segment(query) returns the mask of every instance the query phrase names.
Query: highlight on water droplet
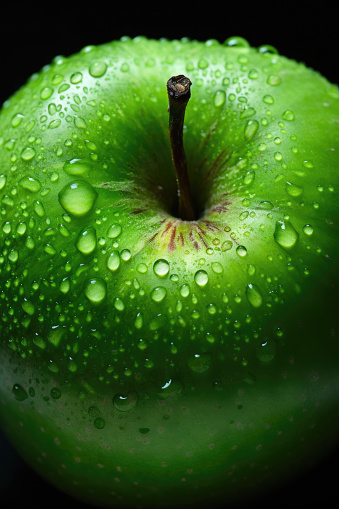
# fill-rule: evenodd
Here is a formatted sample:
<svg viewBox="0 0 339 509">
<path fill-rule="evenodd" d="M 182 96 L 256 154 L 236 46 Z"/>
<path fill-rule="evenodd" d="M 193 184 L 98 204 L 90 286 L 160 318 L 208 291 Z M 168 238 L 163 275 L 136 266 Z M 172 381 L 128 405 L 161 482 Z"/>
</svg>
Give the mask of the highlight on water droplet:
<svg viewBox="0 0 339 509">
<path fill-rule="evenodd" d="M 263 298 L 261 293 L 260 290 L 256 284 L 248 284 L 246 288 L 246 296 L 249 302 L 254 308 L 258 308 L 262 305 L 263 301 Z"/>
<path fill-rule="evenodd" d="M 298 241 L 299 235 L 291 223 L 282 221 L 277 221 L 274 234 L 274 239 L 279 245 L 285 249 L 289 249 L 295 246 Z"/>
<path fill-rule="evenodd" d="M 12 390 L 12 392 L 14 396 L 17 401 L 23 401 L 28 398 L 28 394 L 24 387 L 23 387 L 19 384 L 14 384 Z"/>
<path fill-rule="evenodd" d="M 242 258 L 246 256 L 247 254 L 247 250 L 245 246 L 239 245 L 236 250 L 237 255 Z"/>
<path fill-rule="evenodd" d="M 85 285 L 84 291 L 85 295 L 90 302 L 94 304 L 99 304 L 104 301 L 107 291 L 107 287 L 106 283 L 103 279 L 99 278 L 94 278 L 87 281 Z"/>
<path fill-rule="evenodd" d="M 65 211 L 76 217 L 81 217 L 89 213 L 92 209 L 97 198 L 98 194 L 94 188 L 88 183 L 82 180 L 73 181 L 65 185 L 58 195 L 60 203 Z"/>
</svg>

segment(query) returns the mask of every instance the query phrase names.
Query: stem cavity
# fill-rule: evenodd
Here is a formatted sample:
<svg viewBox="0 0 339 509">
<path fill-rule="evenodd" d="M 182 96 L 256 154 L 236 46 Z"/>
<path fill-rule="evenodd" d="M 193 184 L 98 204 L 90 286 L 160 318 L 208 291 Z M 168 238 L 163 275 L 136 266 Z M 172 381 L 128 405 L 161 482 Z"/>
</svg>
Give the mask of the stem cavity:
<svg viewBox="0 0 339 509">
<path fill-rule="evenodd" d="M 186 107 L 191 95 L 190 89 L 191 81 L 183 75 L 178 75 L 170 78 L 167 83 L 167 90 L 169 102 L 169 133 L 173 163 L 175 168 L 177 179 L 179 206 L 179 215 L 182 220 L 191 221 L 195 219 L 195 213 L 193 205 L 187 169 L 187 164 L 183 142 L 183 127 Z"/>
</svg>

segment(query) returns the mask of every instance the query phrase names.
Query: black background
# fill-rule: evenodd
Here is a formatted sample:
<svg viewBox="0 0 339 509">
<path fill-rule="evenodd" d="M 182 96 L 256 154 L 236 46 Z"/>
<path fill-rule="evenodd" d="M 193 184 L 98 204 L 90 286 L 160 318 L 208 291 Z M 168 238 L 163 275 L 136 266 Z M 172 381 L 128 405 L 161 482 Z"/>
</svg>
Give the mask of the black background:
<svg viewBox="0 0 339 509">
<path fill-rule="evenodd" d="M 101 44 L 125 35 L 132 36 L 143 35 L 153 38 L 165 37 L 174 38 L 188 37 L 202 41 L 213 38 L 222 42 L 230 36 L 239 35 L 246 38 L 252 46 L 270 44 L 276 47 L 280 54 L 304 62 L 327 77 L 333 83 L 339 83 L 338 58 L 338 21 L 330 2 L 310 3 L 303 8 L 298 7 L 299 1 L 290 6 L 285 2 L 273 1 L 269 3 L 253 2 L 251 8 L 247 3 L 216 1 L 162 3 L 158 1 L 155 8 L 148 1 L 146 7 L 140 3 L 120 2 L 105 2 L 89 0 L 89 3 L 46 0 L 43 5 L 32 2 L 0 7 L 0 105 L 34 73 L 50 62 L 57 55 L 69 56 L 88 44 Z M 47 484 L 22 462 L 5 438 L 0 433 L 0 500 L 3 508 L 18 508 L 33 502 L 35 509 L 41 509 L 47 506 L 65 504 L 73 509 L 85 509 L 85 505 L 70 499 Z M 260 498 L 247 502 L 244 506 L 258 505 L 261 509 L 276 508 L 312 507 L 332 505 L 337 496 L 339 447 L 313 468 L 278 489 L 268 490 Z M 235 506 L 226 506 L 231 509 Z"/>
</svg>

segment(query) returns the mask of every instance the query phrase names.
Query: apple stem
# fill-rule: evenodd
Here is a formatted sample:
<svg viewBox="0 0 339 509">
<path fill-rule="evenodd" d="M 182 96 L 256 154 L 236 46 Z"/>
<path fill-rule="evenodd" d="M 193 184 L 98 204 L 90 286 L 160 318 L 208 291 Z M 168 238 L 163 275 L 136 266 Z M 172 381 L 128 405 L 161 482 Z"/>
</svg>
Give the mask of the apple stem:
<svg viewBox="0 0 339 509">
<path fill-rule="evenodd" d="M 167 83 L 167 90 L 169 102 L 169 133 L 173 163 L 175 168 L 177 179 L 179 206 L 179 215 L 181 219 L 189 221 L 196 219 L 193 205 L 187 168 L 187 163 L 184 149 L 183 138 L 183 127 L 186 107 L 191 95 L 190 89 L 191 81 L 183 75 L 179 75 L 170 77 Z"/>
</svg>

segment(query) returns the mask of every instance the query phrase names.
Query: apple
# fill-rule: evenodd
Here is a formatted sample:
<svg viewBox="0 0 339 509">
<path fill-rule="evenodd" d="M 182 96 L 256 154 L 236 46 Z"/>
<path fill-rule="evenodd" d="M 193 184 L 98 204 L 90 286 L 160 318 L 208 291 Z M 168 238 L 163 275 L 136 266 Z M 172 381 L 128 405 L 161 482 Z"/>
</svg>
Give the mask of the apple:
<svg viewBox="0 0 339 509">
<path fill-rule="evenodd" d="M 280 484 L 325 456 L 338 441 L 339 409 L 338 275 L 339 247 L 339 89 L 307 66 L 282 56 L 270 45 L 253 48 L 242 37 L 231 37 L 222 44 L 214 40 L 152 40 L 126 37 L 100 46 L 88 46 L 70 58 L 58 57 L 36 74 L 3 105 L 0 117 L 0 176 L 1 227 L 0 272 L 1 304 L 0 419 L 3 430 L 27 462 L 50 482 L 73 497 L 101 507 L 184 507 L 245 500 Z"/>
</svg>

